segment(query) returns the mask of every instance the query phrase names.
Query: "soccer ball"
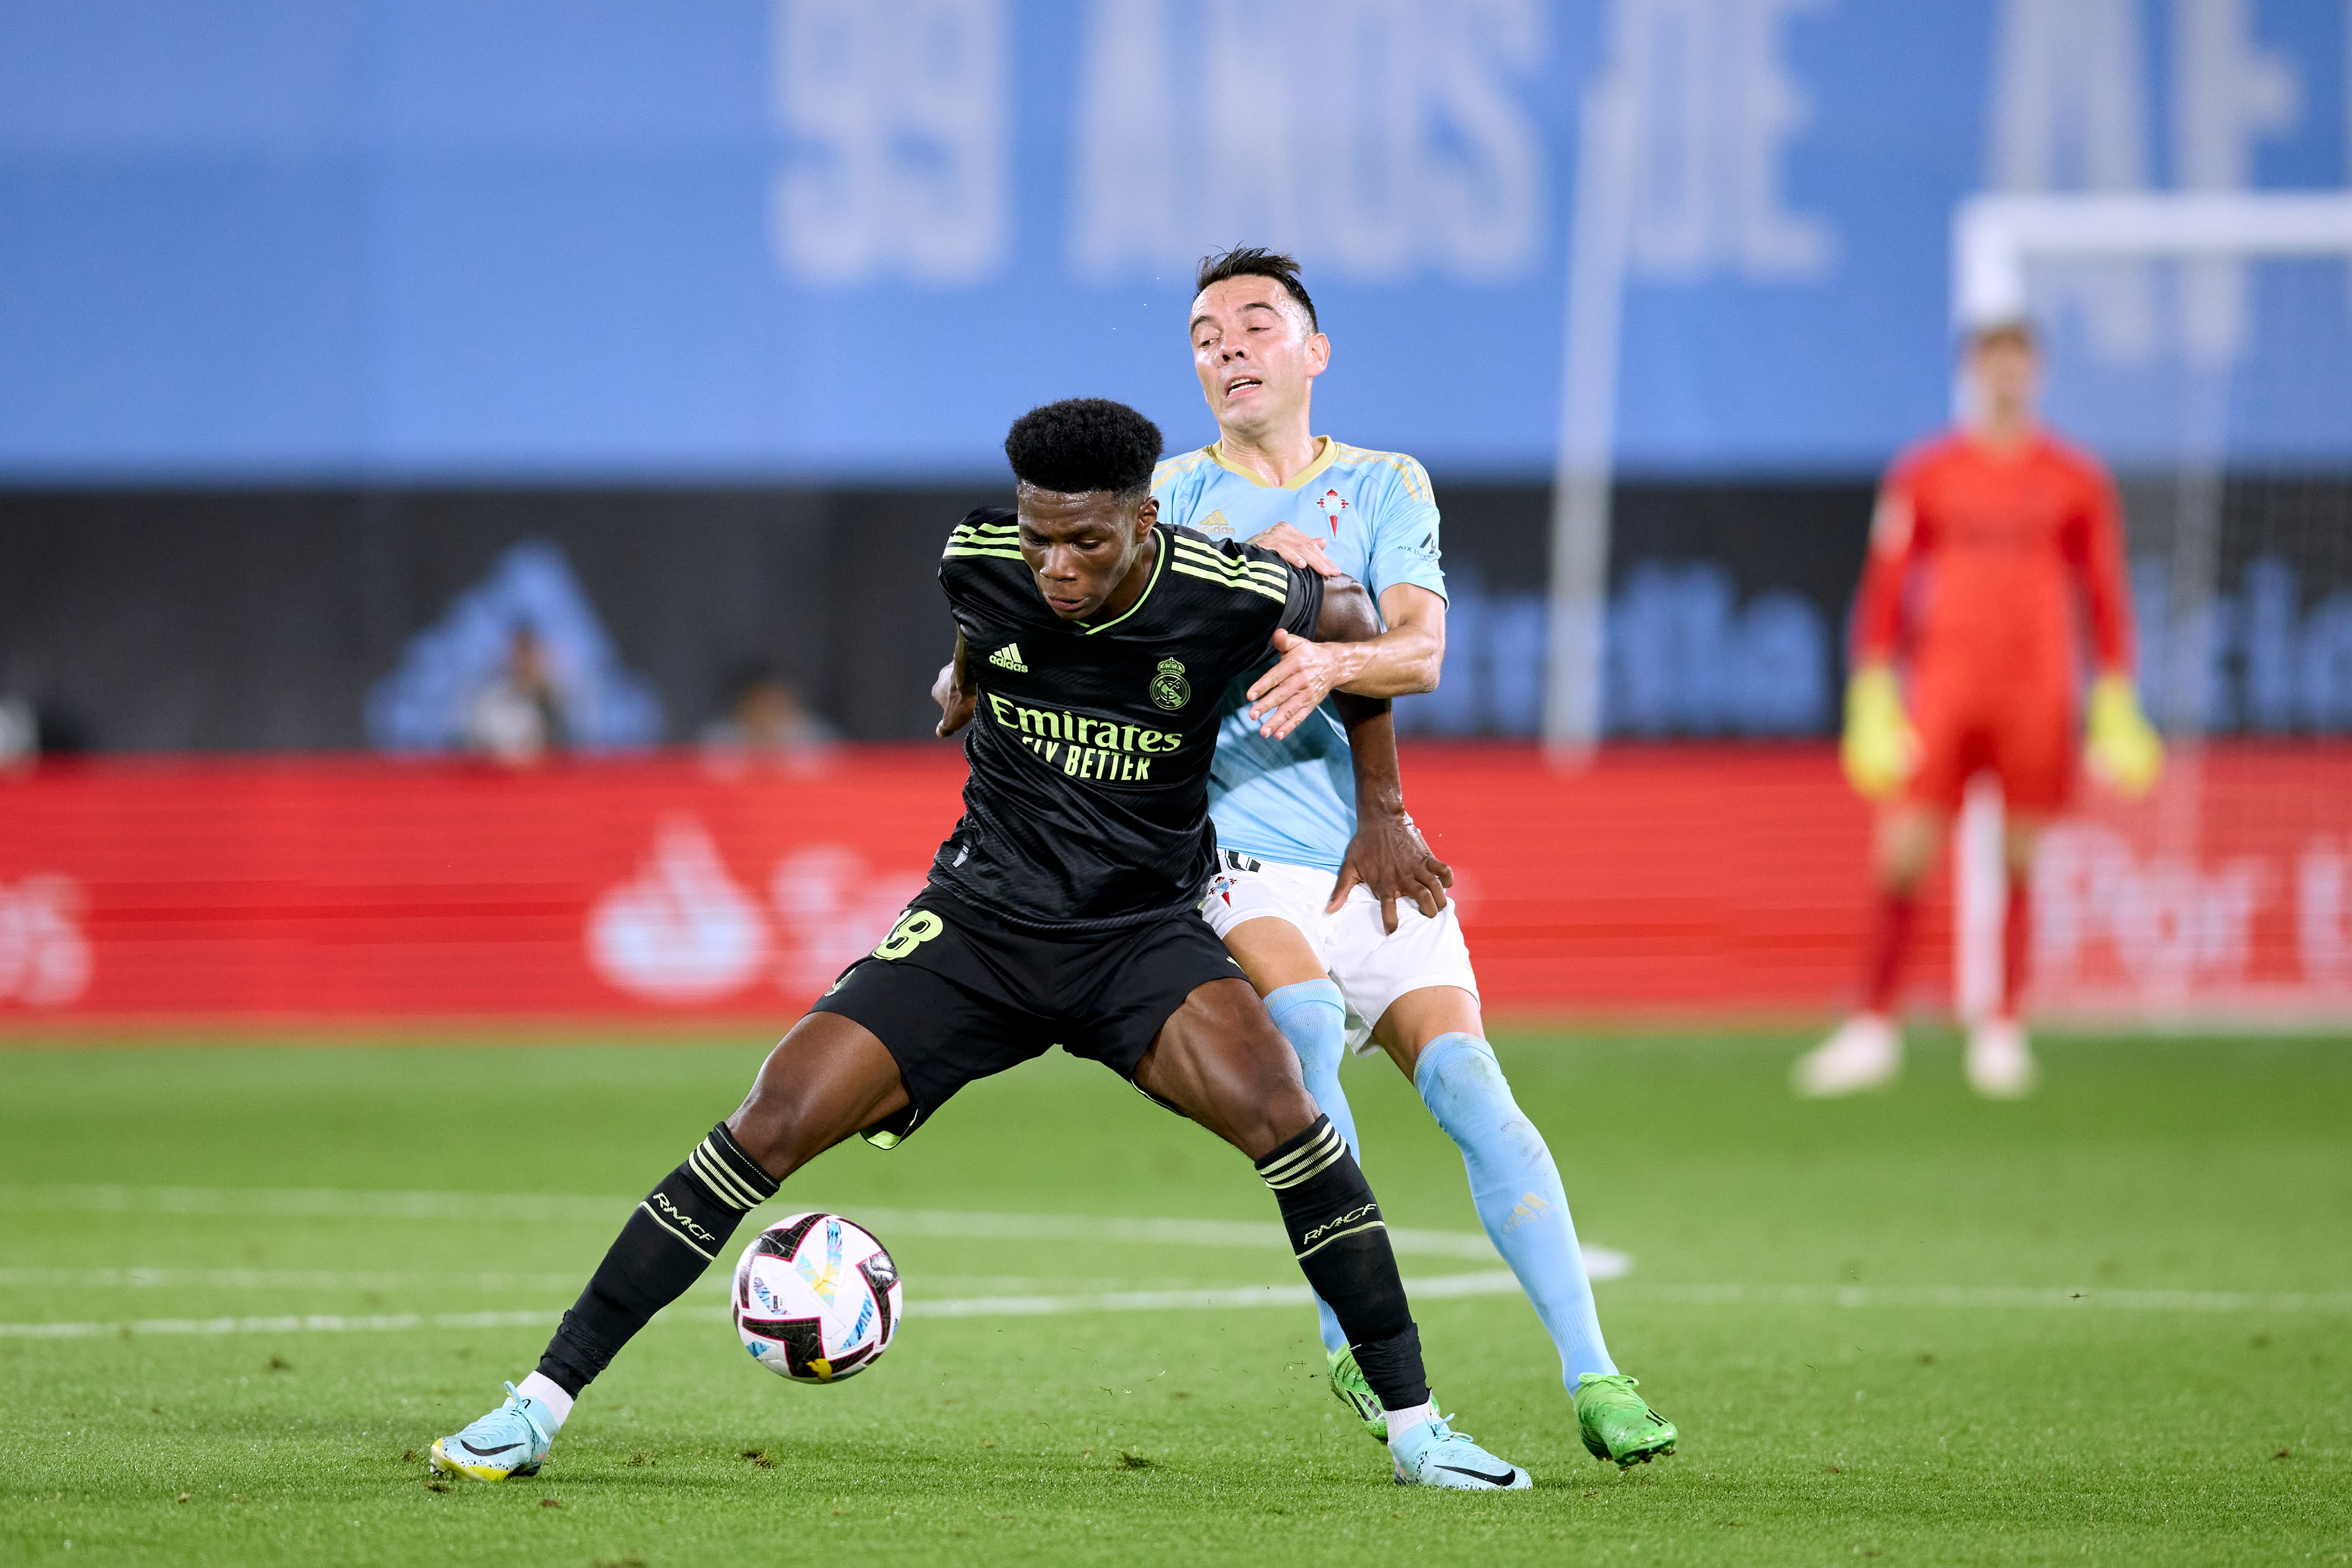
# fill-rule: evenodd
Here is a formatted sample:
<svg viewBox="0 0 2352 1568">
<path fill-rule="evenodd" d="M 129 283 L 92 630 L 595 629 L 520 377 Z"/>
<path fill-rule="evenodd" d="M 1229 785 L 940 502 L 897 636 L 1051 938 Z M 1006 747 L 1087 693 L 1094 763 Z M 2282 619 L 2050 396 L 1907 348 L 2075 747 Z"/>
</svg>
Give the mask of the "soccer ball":
<svg viewBox="0 0 2352 1568">
<path fill-rule="evenodd" d="M 854 1223 L 827 1213 L 805 1213 L 787 1217 L 763 1229 L 742 1252 L 734 1274 L 730 1315 L 743 1345 L 762 1366 L 799 1383 L 823 1384 L 840 1381 L 871 1366 L 889 1345 L 903 1314 L 902 1287 L 895 1262 L 877 1238 Z"/>
</svg>

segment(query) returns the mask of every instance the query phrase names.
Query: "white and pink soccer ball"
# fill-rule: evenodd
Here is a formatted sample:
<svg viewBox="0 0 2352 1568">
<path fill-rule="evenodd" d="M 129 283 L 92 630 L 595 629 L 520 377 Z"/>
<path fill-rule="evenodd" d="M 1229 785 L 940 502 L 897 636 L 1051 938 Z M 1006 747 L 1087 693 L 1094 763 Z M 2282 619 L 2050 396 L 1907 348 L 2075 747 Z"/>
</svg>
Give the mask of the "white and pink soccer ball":
<svg viewBox="0 0 2352 1568">
<path fill-rule="evenodd" d="M 750 1353 L 770 1371 L 800 1383 L 836 1383 L 871 1366 L 889 1345 L 903 1315 L 903 1289 L 895 1262 L 878 1239 L 853 1222 L 823 1212 L 788 1216 L 766 1227 L 746 1247 L 735 1268 L 730 1310 L 736 1331 Z"/>
</svg>

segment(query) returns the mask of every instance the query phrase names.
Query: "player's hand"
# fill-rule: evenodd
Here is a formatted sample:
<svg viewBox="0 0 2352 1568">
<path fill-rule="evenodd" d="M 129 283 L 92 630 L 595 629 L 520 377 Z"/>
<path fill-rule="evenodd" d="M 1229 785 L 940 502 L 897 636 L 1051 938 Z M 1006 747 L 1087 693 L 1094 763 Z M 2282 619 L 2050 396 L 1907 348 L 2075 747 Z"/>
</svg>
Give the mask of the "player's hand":
<svg viewBox="0 0 2352 1568">
<path fill-rule="evenodd" d="M 1286 738 L 1336 689 L 1360 673 L 1364 658 L 1358 650 L 1365 645 L 1318 643 L 1277 628 L 1273 635 L 1273 645 L 1281 658 L 1248 688 L 1246 695 L 1253 701 L 1247 716 L 1261 722 L 1261 735 L 1276 740 Z"/>
<path fill-rule="evenodd" d="M 2160 773 L 2165 754 L 2162 742 L 2142 711 L 2129 677 L 2120 674 L 2107 674 L 2095 680 L 2090 696 L 2084 762 L 2090 772 L 2127 798 L 2142 797 L 2153 787 Z"/>
<path fill-rule="evenodd" d="M 1287 522 L 1279 522 L 1252 537 L 1247 542 L 1269 549 L 1293 566 L 1328 577 L 1344 575 L 1340 568 L 1328 558 L 1324 541 L 1306 535 Z"/>
<path fill-rule="evenodd" d="M 1370 889 L 1381 904 L 1384 931 L 1391 934 L 1399 928 L 1398 903 L 1401 898 L 1413 903 L 1424 916 L 1433 918 L 1445 907 L 1454 877 L 1449 865 L 1435 857 L 1410 816 L 1402 811 L 1367 811 L 1360 814 L 1359 829 L 1350 842 L 1326 912 L 1338 912 L 1351 889 L 1360 884 Z"/>
<path fill-rule="evenodd" d="M 1849 782 L 1864 797 L 1876 801 L 1893 795 L 1918 764 L 1918 740 L 1904 710 L 1893 670 L 1881 663 L 1859 668 L 1848 683 L 1841 761 Z"/>
<path fill-rule="evenodd" d="M 942 717 L 934 732 L 942 739 L 952 736 L 971 722 L 976 710 L 977 692 L 974 689 L 958 685 L 956 664 L 951 660 L 940 669 L 931 689 L 931 696 L 942 710 Z"/>
</svg>

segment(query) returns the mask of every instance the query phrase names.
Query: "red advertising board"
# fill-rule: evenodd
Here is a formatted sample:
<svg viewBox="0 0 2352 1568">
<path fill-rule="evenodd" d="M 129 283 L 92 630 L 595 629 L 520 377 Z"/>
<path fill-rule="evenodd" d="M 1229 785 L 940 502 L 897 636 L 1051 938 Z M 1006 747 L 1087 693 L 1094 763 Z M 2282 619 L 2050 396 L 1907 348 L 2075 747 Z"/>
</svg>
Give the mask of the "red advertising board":
<svg viewBox="0 0 2352 1568">
<path fill-rule="evenodd" d="M 361 759 L 110 760 L 0 780 L 0 1032 L 203 1024 L 729 1020 L 783 1024 L 886 930 L 957 816 L 963 763 L 952 748 L 875 748 L 795 767 L 725 765 L 689 754 L 521 771 Z M 1865 810 L 1843 786 L 1825 747 L 1619 748 L 1585 772 L 1556 772 L 1530 751 L 1464 746 L 1410 749 L 1405 768 L 1412 809 L 1457 871 L 1464 917 L 1489 1007 L 1501 1013 L 1569 1015 L 1827 1014 L 1850 998 L 1866 919 Z M 2352 1016 L 2352 746 L 2217 749 L 2152 801 L 2127 808 L 2095 803 L 2055 832 L 2036 886 L 2043 1001 L 2054 1007 L 2178 1008 Z M 1933 898 L 1916 975 L 1926 996 L 1948 998 L 1950 924 Z"/>
</svg>

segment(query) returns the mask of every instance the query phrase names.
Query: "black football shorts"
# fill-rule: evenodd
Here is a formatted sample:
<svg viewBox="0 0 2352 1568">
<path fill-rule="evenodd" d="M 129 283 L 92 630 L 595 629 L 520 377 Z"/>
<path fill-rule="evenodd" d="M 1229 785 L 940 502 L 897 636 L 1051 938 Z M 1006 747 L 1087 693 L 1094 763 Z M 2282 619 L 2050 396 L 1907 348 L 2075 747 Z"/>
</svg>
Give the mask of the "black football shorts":
<svg viewBox="0 0 2352 1568">
<path fill-rule="evenodd" d="M 1211 980 L 1244 978 L 1214 933 L 1189 905 L 1157 921 L 1114 932 L 1046 935 L 1015 931 L 929 887 L 908 908 L 873 953 L 848 967 L 811 1010 L 845 1016 L 875 1034 L 897 1062 L 912 1105 L 865 1136 L 886 1148 L 906 1136 L 966 1085 L 1035 1058 L 1057 1045 L 1073 1056 L 1098 1061 L 1130 1080 L 1163 1025 L 1196 988 Z"/>
</svg>

